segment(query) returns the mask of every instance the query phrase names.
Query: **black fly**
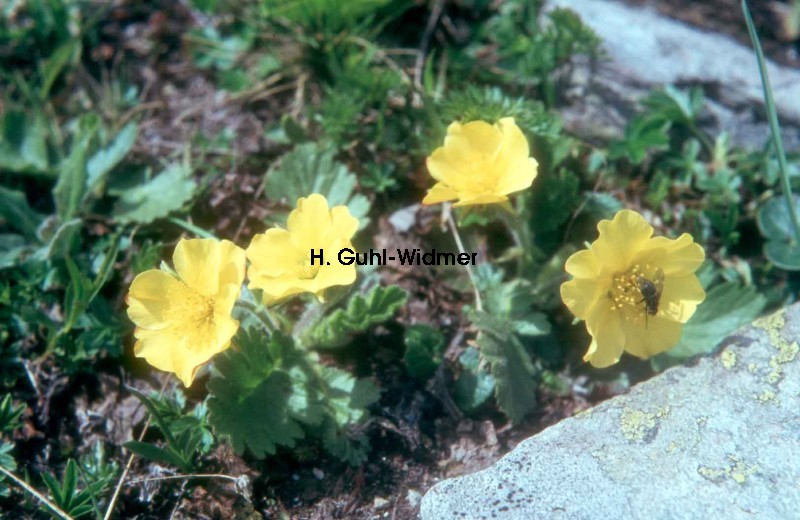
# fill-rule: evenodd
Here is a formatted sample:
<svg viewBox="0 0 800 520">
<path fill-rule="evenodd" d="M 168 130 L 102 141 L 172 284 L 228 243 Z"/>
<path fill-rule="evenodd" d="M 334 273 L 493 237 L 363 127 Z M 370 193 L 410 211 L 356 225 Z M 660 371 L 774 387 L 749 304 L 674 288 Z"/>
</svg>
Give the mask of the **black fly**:
<svg viewBox="0 0 800 520">
<path fill-rule="evenodd" d="M 647 326 L 647 315 L 657 315 L 659 304 L 663 289 L 664 274 L 661 269 L 656 269 L 652 281 L 640 275 L 636 278 L 642 298 L 639 303 L 645 303 L 645 310 L 646 328 Z"/>
</svg>

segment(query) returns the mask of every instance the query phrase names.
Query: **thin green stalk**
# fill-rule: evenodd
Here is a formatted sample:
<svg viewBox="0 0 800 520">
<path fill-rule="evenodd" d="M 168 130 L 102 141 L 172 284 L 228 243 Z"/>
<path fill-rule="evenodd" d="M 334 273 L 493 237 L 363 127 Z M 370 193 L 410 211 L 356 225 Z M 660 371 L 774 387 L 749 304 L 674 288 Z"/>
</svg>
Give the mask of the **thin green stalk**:
<svg viewBox="0 0 800 520">
<path fill-rule="evenodd" d="M 211 238 L 215 239 L 218 238 L 214 234 L 184 220 L 173 217 L 170 217 L 168 220 L 172 223 L 202 238 Z"/>
<path fill-rule="evenodd" d="M 449 227 L 454 237 L 459 253 L 466 254 L 466 252 L 455 222 L 452 216 L 451 208 L 449 203 L 443 203 L 443 216 Z M 482 301 L 478 287 L 477 281 L 473 272 L 472 268 L 468 262 L 465 266 L 466 271 L 473 288 L 475 296 L 475 307 L 477 311 L 481 312 L 483 309 Z"/>
<path fill-rule="evenodd" d="M 0 466 L 0 472 L 10 479 L 19 486 L 36 498 L 46 506 L 58 517 L 64 520 L 73 520 L 73 517 L 72 517 L 61 509 L 54 503 L 23 480 L 2 466 Z"/>
<path fill-rule="evenodd" d="M 241 307 L 246 309 L 257 319 L 262 323 L 269 332 L 279 331 L 280 327 L 265 306 L 241 299 L 236 302 Z"/>
<path fill-rule="evenodd" d="M 788 172 L 788 168 L 778 121 L 777 113 L 763 53 L 746 0 L 742 0 L 741 6 L 745 17 L 749 33 L 753 43 L 759 68 L 759 73 L 761 78 L 768 119 L 779 166 L 782 188 L 793 226 L 797 243 L 800 243 L 800 224 L 795 208 Z"/>
</svg>

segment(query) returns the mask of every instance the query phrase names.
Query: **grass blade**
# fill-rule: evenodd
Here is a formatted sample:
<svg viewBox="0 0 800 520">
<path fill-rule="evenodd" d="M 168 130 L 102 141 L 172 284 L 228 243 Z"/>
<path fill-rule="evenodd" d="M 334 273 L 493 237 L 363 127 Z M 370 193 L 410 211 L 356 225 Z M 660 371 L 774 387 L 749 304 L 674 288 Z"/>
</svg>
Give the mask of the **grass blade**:
<svg viewBox="0 0 800 520">
<path fill-rule="evenodd" d="M 742 0 L 741 5 L 756 54 L 763 90 L 769 124 L 778 161 L 783 193 L 786 201 L 794 229 L 796 241 L 800 244 L 800 222 L 795 211 L 790 182 L 788 176 L 788 169 L 774 101 L 763 52 L 746 0 Z"/>
</svg>

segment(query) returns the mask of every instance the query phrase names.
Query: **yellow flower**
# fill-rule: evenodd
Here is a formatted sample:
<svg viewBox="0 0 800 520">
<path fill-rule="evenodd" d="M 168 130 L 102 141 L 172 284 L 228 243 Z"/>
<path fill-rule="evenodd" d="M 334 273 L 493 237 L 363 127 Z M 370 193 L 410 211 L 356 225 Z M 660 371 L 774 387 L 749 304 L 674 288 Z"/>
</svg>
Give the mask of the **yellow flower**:
<svg viewBox="0 0 800 520">
<path fill-rule="evenodd" d="M 358 220 L 350 214 L 347 206 L 337 206 L 330 209 L 324 196 L 316 194 L 297 200 L 297 208 L 290 213 L 287 224 L 288 229 L 274 228 L 255 236 L 245 252 L 251 263 L 248 273 L 250 287 L 263 290 L 264 303 L 268 305 L 292 295 L 308 292 L 315 294 L 321 301 L 324 289 L 331 287 L 352 284 L 356 278 L 356 269 L 354 265 L 344 265 L 338 262 L 338 254 L 344 247 L 353 250 L 351 240 L 358 228 Z M 315 256 L 312 263 L 312 248 Z"/>
<path fill-rule="evenodd" d="M 137 339 L 134 350 L 136 356 L 145 358 L 150 364 L 158 369 L 175 373 L 187 387 L 191 385 L 197 369 L 214 355 L 228 348 L 239 326 L 239 322 L 231 317 L 232 308 L 240 293 L 245 271 L 245 256 L 243 250 L 227 240 L 203 239 L 180 240 L 174 251 L 173 260 L 177 276 L 158 269 L 148 270 L 136 276 L 127 295 L 128 315 L 137 326 L 133 334 Z"/>
<path fill-rule="evenodd" d="M 697 307 L 705 298 L 705 293 L 694 273 L 704 260 L 704 250 L 686 233 L 675 239 L 652 237 L 653 229 L 638 212 L 623 210 L 617 213 L 611 221 L 603 220 L 598 224 L 599 238 L 586 249 L 573 254 L 566 262 L 566 271 L 574 277 L 560 286 L 562 300 L 575 316 L 584 320 L 593 341 L 583 359 L 598 367 L 605 367 L 616 363 L 624 351 L 645 359 L 669 349 L 679 341 L 683 325 L 694 313 Z"/>
<path fill-rule="evenodd" d="M 454 122 L 448 128 L 444 146 L 437 148 L 427 160 L 427 166 L 432 176 L 437 182 L 423 200 L 423 204 L 433 204 L 457 199 L 455 206 L 498 203 L 508 201 L 507 195 L 529 187 L 537 174 L 538 162 L 530 156 L 528 142 L 512 117 L 500 119 L 494 126 L 481 120 L 462 124 Z"/>
</svg>

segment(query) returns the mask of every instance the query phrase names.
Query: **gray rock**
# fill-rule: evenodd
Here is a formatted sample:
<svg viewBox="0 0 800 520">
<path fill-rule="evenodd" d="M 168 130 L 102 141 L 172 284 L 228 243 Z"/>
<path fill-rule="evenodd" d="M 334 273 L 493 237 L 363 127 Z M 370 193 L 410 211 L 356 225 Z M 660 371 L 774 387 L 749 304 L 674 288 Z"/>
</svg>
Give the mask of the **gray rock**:
<svg viewBox="0 0 800 520">
<path fill-rule="evenodd" d="M 421 519 L 480 518 L 528 519 L 539 518 L 729 518 L 800 518 L 800 365 L 796 338 L 800 338 L 800 305 L 759 320 L 726 340 L 720 353 L 700 359 L 695 366 L 676 367 L 632 388 L 629 393 L 612 399 L 527 439 L 493 466 L 475 474 L 440 482 L 424 496 L 421 506 Z"/>
<path fill-rule="evenodd" d="M 754 52 L 729 37 L 705 31 L 662 16 L 650 9 L 630 6 L 610 0 L 547 0 L 547 8 L 563 7 L 574 10 L 602 39 L 606 57 L 586 72 L 588 64 L 576 69 L 577 89 L 573 88 L 569 96 L 573 103 L 562 112 L 569 128 L 585 138 L 604 139 L 617 135 L 636 107 L 640 99 L 654 88 L 662 85 L 703 86 L 709 100 L 709 116 L 714 120 L 708 125 L 712 135 L 724 130 L 729 133 L 734 143 L 750 149 L 760 148 L 769 136 L 769 128 L 764 118 L 763 93 Z M 768 68 L 787 150 L 800 150 L 800 71 L 770 63 Z"/>
</svg>

